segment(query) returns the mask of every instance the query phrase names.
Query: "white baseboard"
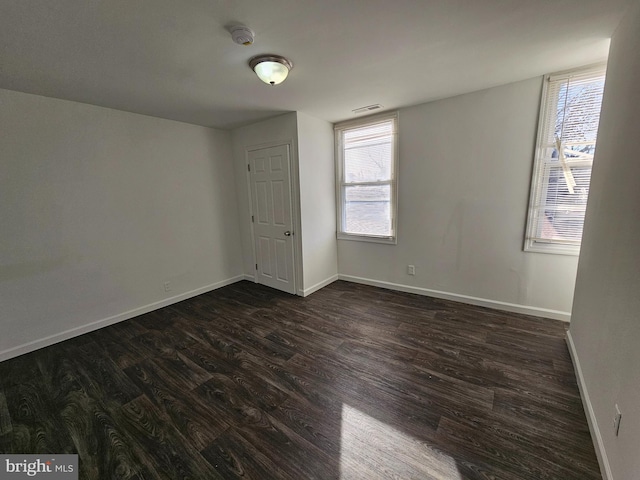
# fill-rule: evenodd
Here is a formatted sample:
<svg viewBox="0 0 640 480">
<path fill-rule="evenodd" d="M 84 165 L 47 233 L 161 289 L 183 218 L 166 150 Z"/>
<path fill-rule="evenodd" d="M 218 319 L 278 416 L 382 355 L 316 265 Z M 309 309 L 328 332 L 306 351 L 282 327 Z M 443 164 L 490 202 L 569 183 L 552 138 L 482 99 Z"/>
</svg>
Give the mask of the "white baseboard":
<svg viewBox="0 0 640 480">
<path fill-rule="evenodd" d="M 52 335 L 1 351 L 0 352 L 0 362 L 24 354 L 37 350 L 101 328 L 126 320 L 181 301 L 237 282 L 245 279 L 244 274 L 221 281 L 153 303 L 143 306 L 109 317 L 99 320 Z"/>
<path fill-rule="evenodd" d="M 570 312 L 566 312 L 530 306 L 509 303 L 459 294 L 400 284 L 347 275 L 339 274 L 339 279 L 351 282 L 364 284 L 394 290 L 422 295 L 474 305 L 512 312 L 560 320 L 569 322 L 571 316 Z"/>
<path fill-rule="evenodd" d="M 255 284 L 257 281 L 255 275 L 245 274 L 243 274 L 242 277 L 242 279 L 254 282 Z"/>
<path fill-rule="evenodd" d="M 339 279 L 337 274 L 334 275 L 310 287 L 303 290 L 302 292 L 302 296 L 305 297 L 312 294 L 313 293 L 330 284 Z"/>
<path fill-rule="evenodd" d="M 566 340 L 578 382 L 579 390 L 586 415 L 591 435 L 601 472 L 604 480 L 613 480 L 611 469 L 600 431 L 583 375 L 578 355 L 572 337 L 571 332 L 567 331 Z"/>
</svg>

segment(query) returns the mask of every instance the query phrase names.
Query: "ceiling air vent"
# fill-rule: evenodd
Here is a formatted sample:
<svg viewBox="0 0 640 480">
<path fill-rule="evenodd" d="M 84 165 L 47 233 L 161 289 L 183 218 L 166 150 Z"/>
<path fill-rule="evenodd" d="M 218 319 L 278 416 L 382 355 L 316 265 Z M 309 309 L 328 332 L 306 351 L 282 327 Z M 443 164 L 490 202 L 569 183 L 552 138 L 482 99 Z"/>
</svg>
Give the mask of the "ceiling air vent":
<svg viewBox="0 0 640 480">
<path fill-rule="evenodd" d="M 366 113 L 372 111 L 377 110 L 382 108 L 382 105 L 378 104 L 374 104 L 369 106 L 361 107 L 353 110 L 351 111 L 355 114 L 359 114 Z"/>
</svg>

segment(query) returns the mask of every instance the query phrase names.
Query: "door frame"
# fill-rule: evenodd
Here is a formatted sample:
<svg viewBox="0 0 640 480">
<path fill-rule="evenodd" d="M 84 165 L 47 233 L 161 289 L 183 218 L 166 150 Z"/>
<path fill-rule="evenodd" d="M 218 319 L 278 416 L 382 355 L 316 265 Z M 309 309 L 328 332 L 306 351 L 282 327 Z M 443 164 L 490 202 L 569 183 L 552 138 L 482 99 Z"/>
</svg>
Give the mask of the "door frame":
<svg viewBox="0 0 640 480">
<path fill-rule="evenodd" d="M 251 180 L 250 173 L 248 169 L 250 152 L 278 146 L 288 146 L 290 166 L 290 186 L 291 199 L 293 236 L 292 234 L 293 252 L 293 279 L 295 294 L 298 296 L 304 296 L 303 281 L 303 274 L 301 261 L 302 257 L 301 221 L 300 214 L 299 176 L 297 150 L 293 139 L 283 140 L 263 143 L 249 146 L 245 146 L 245 153 L 244 157 L 245 169 L 245 179 L 247 188 L 249 205 L 249 216 L 248 221 L 250 226 L 251 238 L 251 244 L 253 259 L 252 265 L 257 263 L 257 256 L 255 244 L 255 235 L 254 224 L 251 220 L 251 216 L 256 214 L 253 211 L 253 200 L 251 188 Z M 259 283 L 255 268 L 253 271 L 253 279 L 254 283 Z"/>
</svg>

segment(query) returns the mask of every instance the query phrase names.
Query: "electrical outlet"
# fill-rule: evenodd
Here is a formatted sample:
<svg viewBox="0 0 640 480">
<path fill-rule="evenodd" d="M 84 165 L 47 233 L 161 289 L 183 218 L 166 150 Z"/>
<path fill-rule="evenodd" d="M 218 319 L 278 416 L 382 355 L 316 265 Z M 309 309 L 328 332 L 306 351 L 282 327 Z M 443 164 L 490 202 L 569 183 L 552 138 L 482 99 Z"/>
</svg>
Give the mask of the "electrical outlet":
<svg viewBox="0 0 640 480">
<path fill-rule="evenodd" d="M 620 411 L 619 407 L 616 403 L 615 407 L 616 413 L 615 415 L 613 424 L 614 428 L 614 432 L 615 436 L 618 436 L 619 432 L 621 419 L 622 415 Z"/>
<path fill-rule="evenodd" d="M 415 275 L 415 266 L 413 265 L 408 265 L 407 268 L 407 274 L 410 275 Z"/>
<path fill-rule="evenodd" d="M 164 282 L 164 291 L 166 292 L 170 292 L 171 290 L 171 283 L 169 281 L 165 281 L 167 282 Z"/>
</svg>

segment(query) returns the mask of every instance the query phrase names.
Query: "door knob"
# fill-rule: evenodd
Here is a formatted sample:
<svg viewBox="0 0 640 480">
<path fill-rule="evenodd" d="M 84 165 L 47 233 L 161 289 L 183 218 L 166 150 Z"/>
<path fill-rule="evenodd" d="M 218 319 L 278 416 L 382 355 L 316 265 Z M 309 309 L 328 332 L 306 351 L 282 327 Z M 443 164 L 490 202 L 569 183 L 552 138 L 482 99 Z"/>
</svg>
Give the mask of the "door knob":
<svg viewBox="0 0 640 480">
<path fill-rule="evenodd" d="M 292 232 L 290 231 L 286 231 L 285 230 L 284 235 L 288 237 L 292 235 Z"/>
</svg>

